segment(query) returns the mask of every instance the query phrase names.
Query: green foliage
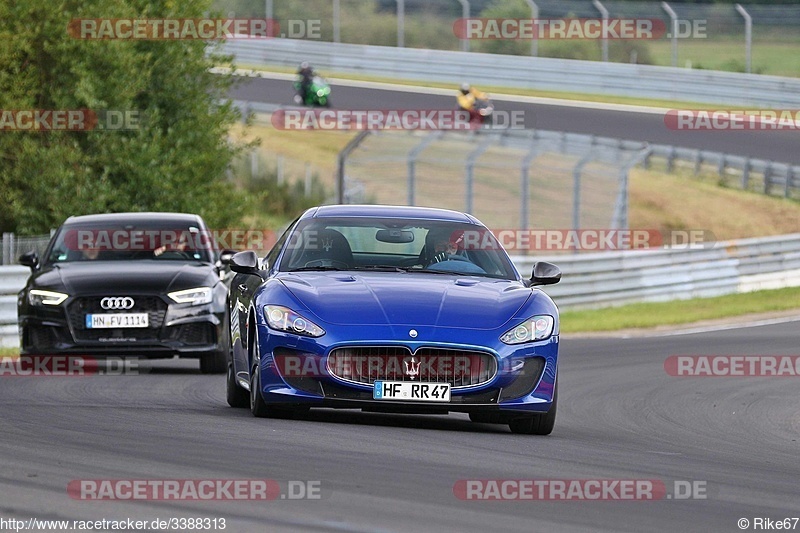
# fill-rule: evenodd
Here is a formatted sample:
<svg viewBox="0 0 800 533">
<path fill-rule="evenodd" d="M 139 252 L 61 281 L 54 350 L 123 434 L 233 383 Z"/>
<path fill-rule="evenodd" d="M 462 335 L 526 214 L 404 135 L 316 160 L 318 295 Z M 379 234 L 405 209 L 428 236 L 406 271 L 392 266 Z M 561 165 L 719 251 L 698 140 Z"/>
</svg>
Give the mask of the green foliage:
<svg viewBox="0 0 800 533">
<path fill-rule="evenodd" d="M 0 230 L 25 234 L 46 232 L 71 215 L 99 212 L 158 210 L 198 212 L 213 226 L 222 228 L 242 218 L 242 194 L 223 181 L 232 158 L 243 148 L 227 141 L 228 127 L 238 119 L 239 113 L 223 100 L 233 82 L 232 77 L 209 74 L 208 68 L 223 59 L 206 57 L 206 43 L 198 40 L 145 41 L 121 40 L 80 40 L 66 33 L 69 21 L 78 18 L 198 18 L 208 14 L 206 0 L 188 0 L 152 3 L 146 0 L 115 0 L 84 2 L 77 0 L 30 0 L 0 3 L 0 109 L 101 110 L 136 110 L 143 116 L 140 128 L 127 131 L 42 132 L 0 131 L 0 189 L 4 203 L 0 215 Z"/>
</svg>

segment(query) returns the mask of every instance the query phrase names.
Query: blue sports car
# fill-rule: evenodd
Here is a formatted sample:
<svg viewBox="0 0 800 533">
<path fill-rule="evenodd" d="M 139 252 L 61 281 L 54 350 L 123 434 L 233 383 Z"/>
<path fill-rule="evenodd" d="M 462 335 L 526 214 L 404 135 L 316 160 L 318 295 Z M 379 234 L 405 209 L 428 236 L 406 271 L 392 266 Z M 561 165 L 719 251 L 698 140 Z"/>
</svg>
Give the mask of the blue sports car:
<svg viewBox="0 0 800 533">
<path fill-rule="evenodd" d="M 552 432 L 556 418 L 559 326 L 558 309 L 549 296 L 535 287 L 559 282 L 561 271 L 551 263 L 535 263 L 531 279 L 523 279 L 491 232 L 473 216 L 453 211 L 413 207 L 337 205 L 312 208 L 292 223 L 265 258 L 252 251 L 239 252 L 229 260 L 235 274 L 230 286 L 231 353 L 227 374 L 227 402 L 234 407 L 249 407 L 255 416 L 290 418 L 312 407 L 353 408 L 367 411 L 441 414 L 464 411 L 474 422 L 508 424 L 513 433 L 546 435 Z"/>
</svg>

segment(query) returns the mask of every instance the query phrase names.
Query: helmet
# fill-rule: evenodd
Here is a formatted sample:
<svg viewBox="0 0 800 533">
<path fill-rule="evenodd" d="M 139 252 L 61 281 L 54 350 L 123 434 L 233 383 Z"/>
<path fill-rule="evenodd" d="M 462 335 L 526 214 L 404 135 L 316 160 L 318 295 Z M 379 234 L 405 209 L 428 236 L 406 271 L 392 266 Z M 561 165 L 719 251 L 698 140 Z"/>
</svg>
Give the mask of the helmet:
<svg viewBox="0 0 800 533">
<path fill-rule="evenodd" d="M 300 64 L 300 69 L 303 70 L 308 69 L 311 67 L 309 63 L 310 62 L 304 61 Z"/>
<path fill-rule="evenodd" d="M 461 93 L 465 95 L 469 93 L 471 91 L 471 87 L 469 83 L 462 83 L 460 87 L 460 89 Z"/>
</svg>

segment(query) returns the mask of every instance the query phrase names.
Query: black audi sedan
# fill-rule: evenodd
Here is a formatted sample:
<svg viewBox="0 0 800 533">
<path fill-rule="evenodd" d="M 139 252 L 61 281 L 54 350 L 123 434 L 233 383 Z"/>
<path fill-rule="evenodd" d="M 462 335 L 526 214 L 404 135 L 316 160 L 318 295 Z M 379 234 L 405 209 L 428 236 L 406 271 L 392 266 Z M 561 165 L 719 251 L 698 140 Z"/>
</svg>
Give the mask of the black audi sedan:
<svg viewBox="0 0 800 533">
<path fill-rule="evenodd" d="M 31 268 L 32 273 L 18 297 L 18 317 L 22 354 L 71 354 L 163 358 L 176 356 L 199 359 L 202 373 L 220 373 L 226 370 L 230 343 L 226 304 L 228 291 L 224 279 L 227 272 L 221 262 L 231 251 L 218 252 L 210 231 L 200 216 L 192 214 L 166 213 L 116 213 L 69 217 L 55 233 L 42 258 L 32 251 L 20 257 L 18 262 Z"/>
</svg>

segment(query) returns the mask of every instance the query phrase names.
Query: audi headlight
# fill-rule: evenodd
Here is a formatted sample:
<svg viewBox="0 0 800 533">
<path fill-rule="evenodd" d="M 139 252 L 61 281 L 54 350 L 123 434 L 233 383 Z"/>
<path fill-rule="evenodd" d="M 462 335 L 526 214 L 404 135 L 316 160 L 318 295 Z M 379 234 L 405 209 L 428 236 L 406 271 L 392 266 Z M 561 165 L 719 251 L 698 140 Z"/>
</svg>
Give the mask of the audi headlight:
<svg viewBox="0 0 800 533">
<path fill-rule="evenodd" d="M 31 289 L 28 294 L 28 300 L 30 304 L 35 306 L 44 305 L 49 305 L 54 306 L 59 305 L 67 299 L 68 295 L 63 293 L 37 289 Z"/>
<path fill-rule="evenodd" d="M 269 326 L 273 329 L 299 335 L 314 337 L 319 337 L 325 334 L 324 330 L 312 322 L 306 319 L 291 309 L 280 306 L 268 305 L 264 307 L 264 312 Z"/>
<path fill-rule="evenodd" d="M 188 289 L 168 293 L 168 296 L 177 303 L 182 304 L 187 304 L 196 305 L 207 304 L 212 301 L 212 289 L 209 287 L 200 287 L 196 288 Z"/>
<path fill-rule="evenodd" d="M 515 327 L 509 330 L 500 337 L 501 342 L 512 345 L 547 339 L 552 335 L 555 321 L 553 317 L 548 315 L 538 315 L 532 317 Z"/>
</svg>

